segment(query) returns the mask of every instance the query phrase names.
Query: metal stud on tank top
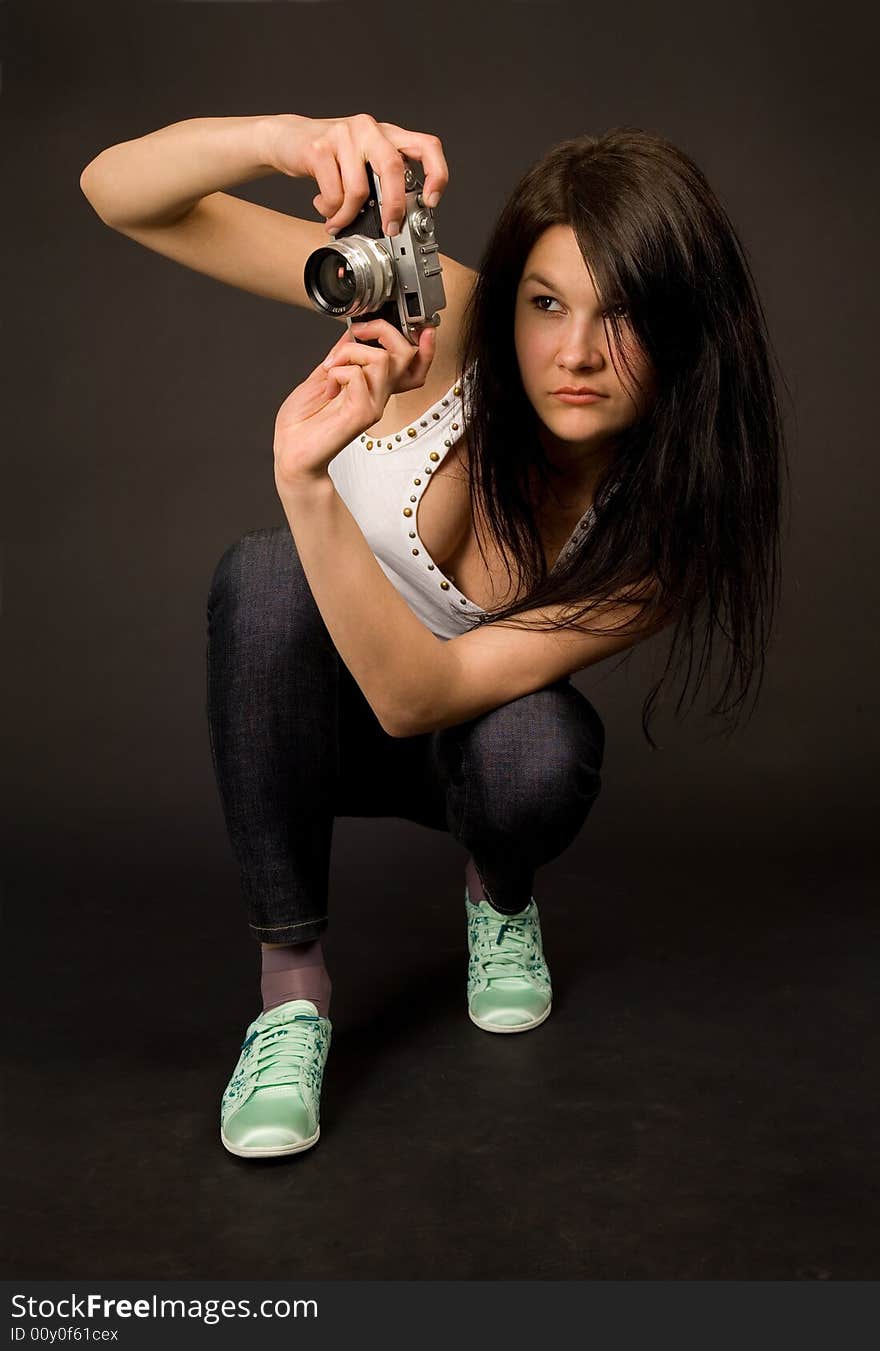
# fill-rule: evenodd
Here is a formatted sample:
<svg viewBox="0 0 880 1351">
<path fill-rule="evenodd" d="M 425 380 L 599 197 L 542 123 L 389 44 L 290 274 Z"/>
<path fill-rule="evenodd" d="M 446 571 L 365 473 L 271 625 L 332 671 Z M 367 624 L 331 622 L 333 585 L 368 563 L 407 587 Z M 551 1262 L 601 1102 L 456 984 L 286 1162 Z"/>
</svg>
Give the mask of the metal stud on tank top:
<svg viewBox="0 0 880 1351">
<path fill-rule="evenodd" d="M 367 450 L 372 450 L 374 445 L 381 446 L 381 437 L 368 438 L 366 433 L 362 433 L 360 439 Z M 417 437 L 420 433 L 415 426 L 406 427 L 406 435 L 412 439 Z M 431 413 L 432 421 L 439 421 L 441 417 L 440 413 L 434 409 Z M 419 424 L 420 428 L 426 428 L 430 425 L 428 419 L 420 419 Z M 461 392 L 461 384 L 456 384 L 453 388 L 453 394 L 457 397 Z M 444 397 L 441 402 L 443 407 L 449 407 L 449 397 Z M 402 439 L 402 433 L 395 433 L 394 440 L 399 443 Z M 393 449 L 393 442 L 389 439 L 385 444 L 387 449 Z M 458 431 L 459 423 L 452 423 L 452 430 Z M 447 447 L 451 446 L 451 441 L 445 441 Z"/>
<path fill-rule="evenodd" d="M 442 577 L 438 584 L 440 590 L 450 590 L 455 578 Z M 438 450 L 431 450 L 427 456 L 436 465 L 442 457 Z M 453 445 L 453 439 L 447 436 L 443 441 L 443 447 L 449 451 Z M 468 607 L 473 602 L 460 594 L 458 604 Z M 403 507 L 403 516 L 414 517 L 414 507 Z M 436 565 L 426 559 L 426 569 L 433 573 L 438 570 Z M 418 436 L 419 434 L 415 427 L 407 427 L 407 436 Z M 460 424 L 456 422 L 450 424 L 450 431 L 460 431 Z M 417 531 L 411 530 L 407 532 L 409 539 L 418 539 Z M 457 397 L 461 392 L 461 385 L 453 385 L 453 392 Z M 423 484 L 419 477 L 411 481 L 417 489 Z M 420 550 L 412 547 L 411 551 L 412 557 L 419 558 Z M 439 422 L 439 413 L 435 411 L 430 415 L 434 422 Z M 434 473 L 429 464 L 421 472 L 425 474 Z M 426 419 L 422 419 L 419 424 L 420 428 L 430 426 Z M 442 399 L 442 408 L 449 408 L 449 399 Z M 411 493 L 410 498 L 411 503 L 418 503 L 418 497 Z"/>
<path fill-rule="evenodd" d="M 433 472 L 432 464 L 436 466 L 442 457 L 439 452 L 431 450 L 426 458 L 433 463 L 426 464 L 421 472 L 428 476 Z M 368 440 L 365 432 L 360 439 L 369 451 L 375 444 L 381 447 L 381 440 Z M 410 519 L 415 516 L 414 505 L 405 505 L 401 511 L 405 518 Z M 405 429 L 406 436 L 411 439 L 417 438 L 421 433 L 415 425 Z M 439 588 L 448 592 L 451 588 L 451 582 L 442 577 L 439 581 Z M 459 595 L 459 605 L 466 607 L 472 603 L 465 597 Z M 430 424 L 427 417 L 419 420 L 419 428 L 427 428 Z M 457 397 L 461 394 L 461 384 L 456 384 L 452 390 L 452 394 Z M 434 409 L 431 414 L 431 421 L 439 421 L 442 415 Z M 447 451 L 453 446 L 452 438 L 444 438 L 444 446 Z M 411 547 L 411 554 L 415 557 L 422 556 L 419 547 Z M 409 494 L 409 503 L 414 504 L 418 503 L 418 494 Z M 436 571 L 436 564 L 426 560 L 427 571 Z M 460 423 L 454 422 L 449 425 L 451 430 L 456 432 L 460 430 Z M 422 487 L 422 479 L 416 476 L 412 481 L 414 486 Z M 448 395 L 440 401 L 443 407 L 448 407 L 450 402 Z M 416 530 L 410 530 L 407 535 L 411 539 L 418 539 Z M 400 443 L 404 433 L 395 433 L 394 441 Z M 393 449 L 393 442 L 389 439 L 385 444 L 388 449 Z"/>
</svg>

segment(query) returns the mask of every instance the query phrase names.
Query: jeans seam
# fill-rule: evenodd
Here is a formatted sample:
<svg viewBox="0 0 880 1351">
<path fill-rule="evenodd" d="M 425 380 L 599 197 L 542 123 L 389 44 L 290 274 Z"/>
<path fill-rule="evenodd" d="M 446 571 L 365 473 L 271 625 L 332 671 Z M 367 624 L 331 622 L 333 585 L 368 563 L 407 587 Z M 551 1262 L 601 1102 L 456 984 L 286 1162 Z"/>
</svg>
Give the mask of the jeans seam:
<svg viewBox="0 0 880 1351">
<path fill-rule="evenodd" d="M 272 932 L 281 929 L 287 929 L 299 927 L 305 927 L 324 921 L 329 917 L 326 914 L 319 917 L 314 917 L 307 920 L 291 922 L 283 924 L 271 926 L 251 924 L 250 927 L 256 930 Z"/>
</svg>

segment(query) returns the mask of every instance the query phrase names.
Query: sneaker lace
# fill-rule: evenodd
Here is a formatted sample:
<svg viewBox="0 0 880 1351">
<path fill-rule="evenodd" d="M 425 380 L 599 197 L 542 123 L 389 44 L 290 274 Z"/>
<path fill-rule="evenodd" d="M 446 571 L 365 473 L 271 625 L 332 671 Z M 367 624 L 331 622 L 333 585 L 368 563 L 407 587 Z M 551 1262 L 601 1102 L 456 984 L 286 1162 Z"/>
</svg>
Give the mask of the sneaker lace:
<svg viewBox="0 0 880 1351">
<path fill-rule="evenodd" d="M 487 979 L 516 976 L 527 977 L 527 961 L 531 954 L 533 944 L 528 923 L 522 919 L 512 918 L 497 921 L 493 918 L 481 917 L 476 946 L 476 956 Z"/>
<path fill-rule="evenodd" d="M 315 1016 L 298 1014 L 293 1020 L 254 1032 L 242 1045 L 242 1050 L 253 1041 L 257 1041 L 251 1072 L 255 1088 L 285 1084 L 299 1086 L 301 1079 L 301 1071 L 311 1052 L 312 1046 L 312 1030 L 319 1020 Z"/>
</svg>

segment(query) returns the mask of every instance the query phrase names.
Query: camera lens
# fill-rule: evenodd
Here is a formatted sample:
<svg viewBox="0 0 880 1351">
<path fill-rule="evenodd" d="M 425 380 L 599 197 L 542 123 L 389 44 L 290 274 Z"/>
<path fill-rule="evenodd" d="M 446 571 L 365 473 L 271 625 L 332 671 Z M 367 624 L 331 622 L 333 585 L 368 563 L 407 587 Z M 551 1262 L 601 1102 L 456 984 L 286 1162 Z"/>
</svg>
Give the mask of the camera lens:
<svg viewBox="0 0 880 1351">
<path fill-rule="evenodd" d="M 315 306 L 327 314 L 355 316 L 376 310 L 390 297 L 393 286 L 393 273 L 390 256 L 379 242 L 363 236 L 351 236 L 334 244 L 321 247 L 307 258 L 304 271 L 304 282 L 307 293 Z"/>
<path fill-rule="evenodd" d="M 327 251 L 316 267 L 315 283 L 321 294 L 331 306 L 348 306 L 356 295 L 356 279 L 350 263 L 335 251 Z"/>
</svg>

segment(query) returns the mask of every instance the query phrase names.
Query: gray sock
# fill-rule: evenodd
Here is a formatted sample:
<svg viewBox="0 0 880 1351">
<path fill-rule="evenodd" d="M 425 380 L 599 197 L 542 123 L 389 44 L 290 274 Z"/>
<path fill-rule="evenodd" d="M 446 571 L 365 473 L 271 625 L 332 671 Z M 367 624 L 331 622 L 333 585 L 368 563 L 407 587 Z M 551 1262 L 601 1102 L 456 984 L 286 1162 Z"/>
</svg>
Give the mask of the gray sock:
<svg viewBox="0 0 880 1351">
<path fill-rule="evenodd" d="M 332 985 L 324 964 L 321 940 L 317 939 L 310 942 L 277 946 L 261 944 L 262 964 L 261 987 L 264 1012 L 285 1002 L 296 999 L 308 999 L 314 1003 L 320 1016 L 328 1018 Z"/>
</svg>

